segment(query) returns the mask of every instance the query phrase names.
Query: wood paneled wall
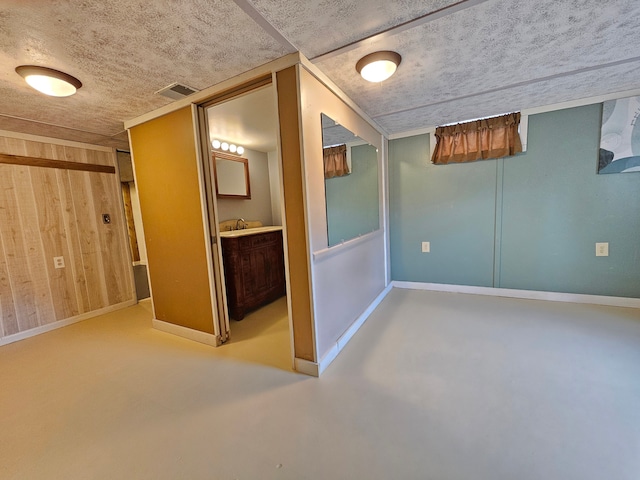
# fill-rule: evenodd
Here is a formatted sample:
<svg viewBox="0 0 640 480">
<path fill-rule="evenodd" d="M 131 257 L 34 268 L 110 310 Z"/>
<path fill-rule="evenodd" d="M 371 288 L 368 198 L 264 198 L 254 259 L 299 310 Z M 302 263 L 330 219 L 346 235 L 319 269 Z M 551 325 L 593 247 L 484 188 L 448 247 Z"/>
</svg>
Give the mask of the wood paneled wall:
<svg viewBox="0 0 640 480">
<path fill-rule="evenodd" d="M 4 337 L 122 303 L 135 300 L 135 292 L 131 261 L 127 243 L 126 226 L 121 200 L 120 181 L 116 174 L 19 165 L 0 164 L 0 336 Z M 115 154 L 109 151 L 55 144 L 0 135 L 0 153 L 3 154 L 97 165 L 114 165 Z M 54 269 L 54 257 L 64 256 L 65 268 Z M 111 219 L 110 223 L 104 224 L 101 216 L 108 213 Z"/>
</svg>

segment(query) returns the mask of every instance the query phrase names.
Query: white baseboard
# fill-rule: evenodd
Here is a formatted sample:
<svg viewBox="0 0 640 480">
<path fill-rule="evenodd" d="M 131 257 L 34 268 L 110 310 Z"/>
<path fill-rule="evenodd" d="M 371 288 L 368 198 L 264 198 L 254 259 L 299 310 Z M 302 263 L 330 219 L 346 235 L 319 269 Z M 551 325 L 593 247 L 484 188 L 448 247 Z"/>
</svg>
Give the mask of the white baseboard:
<svg viewBox="0 0 640 480">
<path fill-rule="evenodd" d="M 186 327 L 170 323 L 156 319 L 152 319 L 152 325 L 155 329 L 191 340 L 201 343 L 216 347 L 221 345 L 220 338 L 210 333 L 203 332 Z"/>
<path fill-rule="evenodd" d="M 0 338 L 0 346 L 8 344 L 22 340 L 51 331 L 57 329 L 76 323 L 98 316 L 135 305 L 138 302 L 134 299 L 129 301 L 113 305 L 100 309 L 89 312 L 41 326 L 25 331 L 3 337 Z"/>
<path fill-rule="evenodd" d="M 330 365 L 340 352 L 365 322 L 367 319 L 392 289 L 392 284 L 389 284 L 376 298 L 367 308 L 338 339 L 334 345 L 323 356 L 318 365 L 318 376 Z"/>
<path fill-rule="evenodd" d="M 582 294 L 565 293 L 525 290 L 485 287 L 430 283 L 397 281 L 392 281 L 392 286 L 396 288 L 407 289 L 436 291 L 443 292 L 472 294 L 527 299 L 602 305 L 633 308 L 640 308 L 640 299 L 636 298 L 605 296 Z"/>
<path fill-rule="evenodd" d="M 319 367 L 318 363 L 298 358 L 294 358 L 294 366 L 295 370 L 301 373 L 311 376 L 318 377 L 319 375 Z"/>
</svg>

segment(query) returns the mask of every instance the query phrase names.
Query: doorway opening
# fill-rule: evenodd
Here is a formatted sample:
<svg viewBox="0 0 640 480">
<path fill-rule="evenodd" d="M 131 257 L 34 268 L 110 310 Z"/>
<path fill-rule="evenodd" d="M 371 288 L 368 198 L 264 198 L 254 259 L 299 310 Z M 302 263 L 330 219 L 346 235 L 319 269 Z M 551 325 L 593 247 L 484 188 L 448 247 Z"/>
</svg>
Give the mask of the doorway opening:
<svg viewBox="0 0 640 480">
<path fill-rule="evenodd" d="M 226 333 L 222 350 L 230 356 L 244 360 L 272 365 L 288 370 L 292 369 L 292 338 L 286 282 L 285 239 L 283 229 L 283 202 L 276 94 L 274 84 L 268 83 L 230 97 L 211 101 L 201 107 L 201 129 L 206 174 L 210 224 L 221 329 Z"/>
</svg>

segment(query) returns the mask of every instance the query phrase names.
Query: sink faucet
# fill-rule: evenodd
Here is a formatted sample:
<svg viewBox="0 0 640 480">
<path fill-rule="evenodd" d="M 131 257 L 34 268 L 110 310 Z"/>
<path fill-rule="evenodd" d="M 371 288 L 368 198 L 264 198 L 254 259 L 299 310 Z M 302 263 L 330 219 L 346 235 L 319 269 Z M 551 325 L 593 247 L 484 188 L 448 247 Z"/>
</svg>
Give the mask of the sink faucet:
<svg viewBox="0 0 640 480">
<path fill-rule="evenodd" d="M 236 230 L 241 229 L 246 229 L 246 223 L 244 219 L 243 218 L 239 218 L 236 222 Z"/>
</svg>

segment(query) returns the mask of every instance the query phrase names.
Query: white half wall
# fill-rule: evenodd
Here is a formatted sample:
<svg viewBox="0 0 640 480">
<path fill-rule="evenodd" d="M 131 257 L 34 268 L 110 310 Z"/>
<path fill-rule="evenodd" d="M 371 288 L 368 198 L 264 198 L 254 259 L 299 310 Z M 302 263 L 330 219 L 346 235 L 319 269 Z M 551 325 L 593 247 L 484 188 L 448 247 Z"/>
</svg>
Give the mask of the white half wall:
<svg viewBox="0 0 640 480">
<path fill-rule="evenodd" d="M 359 115 L 308 71 L 300 67 L 301 113 L 306 203 L 309 248 L 313 255 L 311 260 L 312 294 L 317 362 L 323 359 L 336 345 L 339 340 L 365 312 L 386 287 L 386 266 L 384 188 L 386 177 L 383 171 L 382 147 L 383 137 L 372 125 Z M 328 242 L 321 118 L 322 112 L 377 149 L 378 156 L 380 229 L 328 249 Z"/>
</svg>

